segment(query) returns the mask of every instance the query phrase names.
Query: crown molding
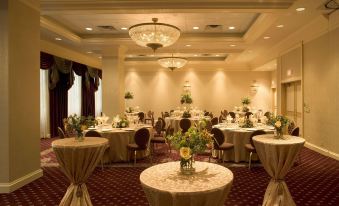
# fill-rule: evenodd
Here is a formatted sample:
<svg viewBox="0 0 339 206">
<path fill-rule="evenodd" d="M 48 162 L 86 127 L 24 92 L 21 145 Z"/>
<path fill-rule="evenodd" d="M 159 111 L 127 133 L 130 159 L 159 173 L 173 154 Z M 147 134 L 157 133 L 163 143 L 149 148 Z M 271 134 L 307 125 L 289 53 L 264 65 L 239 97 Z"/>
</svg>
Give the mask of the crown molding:
<svg viewBox="0 0 339 206">
<path fill-rule="evenodd" d="M 82 39 L 77 35 L 64 27 L 42 16 L 40 18 L 40 25 L 41 27 L 53 32 L 76 43 L 81 43 Z"/>
<path fill-rule="evenodd" d="M 260 37 L 263 33 L 267 31 L 267 30 L 277 19 L 278 18 L 277 15 L 273 14 L 262 13 L 255 21 L 243 37 L 243 41 L 247 43 L 249 43 L 253 42 Z"/>
<path fill-rule="evenodd" d="M 20 2 L 33 9 L 39 12 L 40 14 L 40 1 L 38 0 L 20 0 Z"/>
</svg>

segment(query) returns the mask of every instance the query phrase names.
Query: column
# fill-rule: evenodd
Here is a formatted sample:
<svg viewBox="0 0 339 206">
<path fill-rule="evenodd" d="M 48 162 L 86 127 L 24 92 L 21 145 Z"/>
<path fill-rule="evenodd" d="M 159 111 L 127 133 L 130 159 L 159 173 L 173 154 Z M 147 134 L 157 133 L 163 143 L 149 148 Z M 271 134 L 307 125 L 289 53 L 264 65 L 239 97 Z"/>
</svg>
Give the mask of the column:
<svg viewBox="0 0 339 206">
<path fill-rule="evenodd" d="M 123 115 L 125 110 L 124 93 L 125 95 L 125 77 L 124 64 L 125 54 L 128 49 L 124 46 L 119 46 L 116 51 L 114 55 L 104 55 L 102 59 L 102 64 L 103 76 L 102 83 L 103 109 L 103 113 L 108 116 L 112 118 L 114 116 L 118 114 Z"/>
<path fill-rule="evenodd" d="M 0 193 L 7 193 L 13 191 L 30 182 L 42 176 L 42 171 L 40 168 L 40 159 L 39 120 L 40 116 L 39 105 L 39 81 L 40 49 L 39 45 L 40 37 L 40 21 L 39 0 L 24 1 L 2 0 L 0 4 L 0 75 L 1 79 L 0 84 L 0 156 Z"/>
</svg>

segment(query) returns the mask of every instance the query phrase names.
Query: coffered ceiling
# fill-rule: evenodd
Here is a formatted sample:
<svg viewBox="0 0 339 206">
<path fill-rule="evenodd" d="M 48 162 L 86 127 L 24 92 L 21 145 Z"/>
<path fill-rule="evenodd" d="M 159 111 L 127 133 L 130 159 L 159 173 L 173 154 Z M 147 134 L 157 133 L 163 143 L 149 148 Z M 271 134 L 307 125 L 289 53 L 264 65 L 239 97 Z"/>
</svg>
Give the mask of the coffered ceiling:
<svg viewBox="0 0 339 206">
<path fill-rule="evenodd" d="M 223 68 L 239 68 L 247 70 L 253 69 L 254 62 L 258 61 L 269 50 L 297 30 L 310 22 L 322 13 L 319 8 L 327 0 L 199 0 L 195 1 L 189 0 L 185 1 L 171 0 L 132 0 L 116 1 L 100 0 L 96 1 L 84 0 L 41 0 L 41 39 L 49 41 L 53 41 L 59 44 L 96 57 L 115 55 L 117 48 L 122 45 L 128 48 L 126 56 L 126 65 L 135 65 L 141 62 L 151 65 L 156 65 L 156 58 L 173 54 L 190 58 L 190 64 L 196 64 L 210 62 Z M 151 49 L 138 46 L 128 36 L 128 28 L 136 24 L 150 22 L 153 17 L 159 18 L 159 22 L 173 25 L 179 28 L 182 33 L 178 41 L 172 46 L 159 49 L 154 55 Z M 299 12 L 295 10 L 301 6 L 306 10 Z"/>
</svg>

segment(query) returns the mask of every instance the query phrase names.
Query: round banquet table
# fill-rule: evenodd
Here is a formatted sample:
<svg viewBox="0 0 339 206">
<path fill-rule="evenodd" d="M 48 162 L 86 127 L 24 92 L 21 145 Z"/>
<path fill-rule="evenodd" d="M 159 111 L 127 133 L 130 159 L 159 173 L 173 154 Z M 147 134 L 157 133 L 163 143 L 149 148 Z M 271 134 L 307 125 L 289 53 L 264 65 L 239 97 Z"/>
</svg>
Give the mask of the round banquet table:
<svg viewBox="0 0 339 206">
<path fill-rule="evenodd" d="M 233 173 L 228 169 L 220 165 L 204 162 L 195 162 L 196 173 L 192 175 L 182 175 L 180 172 L 180 162 L 171 162 L 155 165 L 143 171 L 140 176 L 141 185 L 151 206 L 219 206 L 223 205 L 231 188 L 233 180 Z"/>
<path fill-rule="evenodd" d="M 275 139 L 274 135 L 270 134 L 265 135 L 259 135 L 254 137 L 253 140 L 257 153 L 266 171 L 272 178 L 266 190 L 262 206 L 281 205 L 291 206 L 296 205 L 295 204 L 284 180 L 284 178 L 289 170 L 292 166 L 299 152 L 303 146 L 305 142 L 303 138 L 294 136 L 286 135 L 283 136 L 283 139 Z"/>
<path fill-rule="evenodd" d="M 108 139 L 109 145 L 109 151 L 105 152 L 103 160 L 105 163 L 110 162 L 121 162 L 128 161 L 128 156 L 127 158 L 128 151 L 126 146 L 130 143 L 134 143 L 134 137 L 135 133 L 139 127 L 137 128 L 115 128 L 109 127 L 111 128 L 106 128 L 95 130 L 100 133 L 102 137 Z M 141 158 L 145 157 L 149 155 L 149 151 L 141 151 L 137 153 L 137 158 Z M 146 126 L 150 133 L 150 138 L 149 140 L 154 136 L 152 127 L 148 126 Z"/>
<path fill-rule="evenodd" d="M 171 128 L 173 128 L 175 133 L 181 130 L 180 125 L 180 120 L 184 118 L 180 117 L 166 117 L 165 119 L 166 127 L 171 126 Z M 205 119 L 210 121 L 210 117 L 190 117 L 192 118 L 188 118 L 191 122 L 192 127 L 194 124 L 198 124 L 200 120 Z"/>
<path fill-rule="evenodd" d="M 224 160 L 227 161 L 233 161 L 237 163 L 244 161 L 248 161 L 248 153 L 245 148 L 244 145 L 250 143 L 250 137 L 254 131 L 258 130 L 263 128 L 242 128 L 238 129 L 232 128 L 223 127 L 219 127 L 219 128 L 223 133 L 225 138 L 225 142 L 234 144 L 234 148 L 233 150 L 228 152 L 224 152 Z M 271 130 L 265 129 L 263 130 L 267 133 L 272 133 L 275 131 Z M 219 158 L 222 159 L 222 155 L 218 154 Z"/>
<path fill-rule="evenodd" d="M 71 183 L 66 192 L 59 205 L 65 206 L 72 205 L 79 205 L 83 206 L 92 205 L 89 194 L 86 187 L 85 183 L 99 162 L 106 148 L 107 148 L 108 140 L 104 138 L 90 137 L 85 137 L 84 141 L 80 142 L 72 138 L 68 138 L 52 141 L 52 147 L 55 153 L 61 169 Z"/>
</svg>

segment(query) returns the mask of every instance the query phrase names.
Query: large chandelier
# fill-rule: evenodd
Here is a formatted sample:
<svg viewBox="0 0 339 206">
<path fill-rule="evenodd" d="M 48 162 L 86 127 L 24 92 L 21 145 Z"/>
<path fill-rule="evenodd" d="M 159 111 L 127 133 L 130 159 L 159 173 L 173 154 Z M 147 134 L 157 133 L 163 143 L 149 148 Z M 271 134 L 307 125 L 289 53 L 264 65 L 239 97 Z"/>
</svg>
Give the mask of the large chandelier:
<svg viewBox="0 0 339 206">
<path fill-rule="evenodd" d="M 175 69 L 181 68 L 185 66 L 187 62 L 188 62 L 186 58 L 177 57 L 173 57 L 173 54 L 172 57 L 166 57 L 160 58 L 158 59 L 158 63 L 163 67 L 167 68 L 173 71 Z"/>
<path fill-rule="evenodd" d="M 129 28 L 129 34 L 132 39 L 133 40 L 139 45 L 145 47 L 149 47 L 153 49 L 153 51 L 154 51 L 159 48 L 169 46 L 175 43 L 178 39 L 180 35 L 180 29 L 172 25 L 161 23 L 157 23 L 158 19 L 156 18 L 152 18 L 153 23 L 144 23 L 135 25 Z"/>
</svg>

